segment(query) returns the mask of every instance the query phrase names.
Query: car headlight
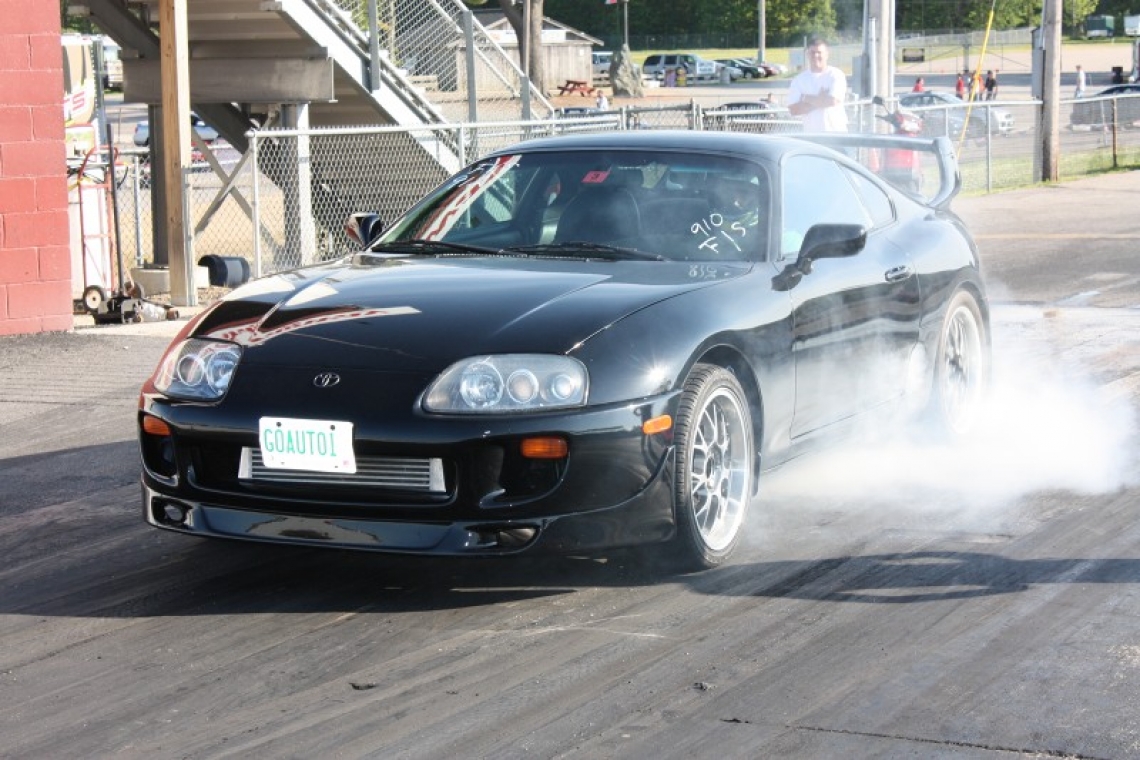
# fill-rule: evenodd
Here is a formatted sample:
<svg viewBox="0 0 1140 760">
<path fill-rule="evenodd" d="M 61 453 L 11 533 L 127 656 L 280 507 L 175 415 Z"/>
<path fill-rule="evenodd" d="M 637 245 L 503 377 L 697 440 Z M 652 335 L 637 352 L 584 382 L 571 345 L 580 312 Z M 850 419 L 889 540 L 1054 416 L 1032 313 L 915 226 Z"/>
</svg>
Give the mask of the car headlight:
<svg viewBox="0 0 1140 760">
<path fill-rule="evenodd" d="M 155 386 L 161 393 L 174 398 L 212 401 L 221 399 L 228 389 L 241 355 L 241 348 L 233 343 L 209 340 L 189 339 L 170 349 L 165 356 L 156 375 Z"/>
<path fill-rule="evenodd" d="M 585 405 L 588 380 L 585 366 L 578 360 L 563 356 L 532 354 L 518 354 L 469 358 L 451 365 L 432 383 L 424 397 L 423 406 L 428 412 L 446 413 L 489 414 L 553 409 Z"/>
</svg>

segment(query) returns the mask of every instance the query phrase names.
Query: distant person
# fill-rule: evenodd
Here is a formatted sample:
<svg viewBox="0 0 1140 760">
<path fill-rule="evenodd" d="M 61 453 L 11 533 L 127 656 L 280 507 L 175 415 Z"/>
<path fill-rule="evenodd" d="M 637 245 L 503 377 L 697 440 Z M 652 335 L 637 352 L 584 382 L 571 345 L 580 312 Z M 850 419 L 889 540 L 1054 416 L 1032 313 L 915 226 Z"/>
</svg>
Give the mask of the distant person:
<svg viewBox="0 0 1140 760">
<path fill-rule="evenodd" d="M 956 81 L 955 92 L 959 99 L 964 99 L 966 90 L 964 74 L 959 74 Z"/>
<path fill-rule="evenodd" d="M 596 101 L 596 106 L 599 110 L 604 111 L 609 109 L 609 102 L 604 92 L 599 88 Z"/>
<path fill-rule="evenodd" d="M 848 120 L 844 106 L 847 92 L 846 76 L 841 70 L 828 64 L 829 47 L 825 40 L 817 38 L 808 43 L 806 54 L 808 68 L 796 75 L 790 83 L 787 102 L 789 112 L 802 120 L 806 132 L 847 132 Z"/>
<path fill-rule="evenodd" d="M 925 83 L 923 77 L 918 77 L 915 82 L 911 92 L 925 92 Z"/>
<path fill-rule="evenodd" d="M 1085 96 L 1087 84 L 1087 76 L 1081 65 L 1076 65 L 1076 85 L 1074 95 L 1075 98 L 1082 98 Z"/>
<path fill-rule="evenodd" d="M 990 101 L 996 99 L 997 85 L 997 73 L 993 70 L 989 70 L 987 73 L 984 85 L 985 100 Z"/>
<path fill-rule="evenodd" d="M 676 80 L 676 70 L 671 67 L 665 69 L 664 78 L 664 87 L 675 87 L 677 83 Z"/>
<path fill-rule="evenodd" d="M 975 70 L 970 77 L 970 90 L 969 94 L 971 100 L 976 100 L 980 98 L 982 93 L 983 83 L 980 71 Z"/>
</svg>

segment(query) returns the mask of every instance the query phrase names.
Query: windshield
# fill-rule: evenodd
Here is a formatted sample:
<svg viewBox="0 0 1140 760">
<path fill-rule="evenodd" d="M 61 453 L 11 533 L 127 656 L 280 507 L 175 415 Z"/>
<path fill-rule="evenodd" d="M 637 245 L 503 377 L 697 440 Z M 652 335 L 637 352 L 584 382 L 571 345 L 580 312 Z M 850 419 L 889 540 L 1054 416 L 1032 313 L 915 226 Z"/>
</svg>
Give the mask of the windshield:
<svg viewBox="0 0 1140 760">
<path fill-rule="evenodd" d="M 584 255 L 602 246 L 650 254 L 637 260 L 720 261 L 745 261 L 765 258 L 769 233 L 769 179 L 762 165 L 725 157 L 638 150 L 634 151 L 573 151 L 512 154 L 480 161 L 453 177 L 382 235 L 377 244 L 390 252 L 402 241 L 437 241 L 505 253 L 525 251 L 528 255 Z"/>
</svg>

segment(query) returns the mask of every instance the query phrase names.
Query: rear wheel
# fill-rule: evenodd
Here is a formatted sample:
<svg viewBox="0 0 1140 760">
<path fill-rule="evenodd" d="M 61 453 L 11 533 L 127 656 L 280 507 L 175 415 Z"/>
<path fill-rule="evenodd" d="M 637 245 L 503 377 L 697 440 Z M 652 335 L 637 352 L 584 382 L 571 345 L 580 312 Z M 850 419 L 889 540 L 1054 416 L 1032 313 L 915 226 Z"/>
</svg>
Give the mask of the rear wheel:
<svg viewBox="0 0 1140 760">
<path fill-rule="evenodd" d="M 704 569 L 718 566 L 727 559 L 737 544 L 743 527 L 752 490 L 754 448 L 751 418 L 747 398 L 734 374 L 720 367 L 698 364 L 689 377 L 678 410 L 675 428 L 677 455 L 674 495 L 677 529 L 676 547 L 680 554 L 677 559 L 686 568 Z"/>
<path fill-rule="evenodd" d="M 975 298 L 968 292 L 960 291 L 951 300 L 941 328 L 934 370 L 930 415 L 940 433 L 952 437 L 962 436 L 970 432 L 977 424 L 989 382 L 990 366 L 990 348 L 980 309 Z"/>
</svg>

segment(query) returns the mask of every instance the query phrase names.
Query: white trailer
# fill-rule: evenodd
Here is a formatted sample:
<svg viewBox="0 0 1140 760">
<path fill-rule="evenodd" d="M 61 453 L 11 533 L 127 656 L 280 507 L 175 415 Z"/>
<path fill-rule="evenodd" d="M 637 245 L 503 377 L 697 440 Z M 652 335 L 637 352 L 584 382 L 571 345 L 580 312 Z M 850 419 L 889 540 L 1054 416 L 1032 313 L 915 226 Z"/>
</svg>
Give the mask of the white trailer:
<svg viewBox="0 0 1140 760">
<path fill-rule="evenodd" d="M 1140 14 L 1136 15 L 1124 15 L 1124 34 L 1127 36 L 1136 37 L 1140 36 Z"/>
</svg>

